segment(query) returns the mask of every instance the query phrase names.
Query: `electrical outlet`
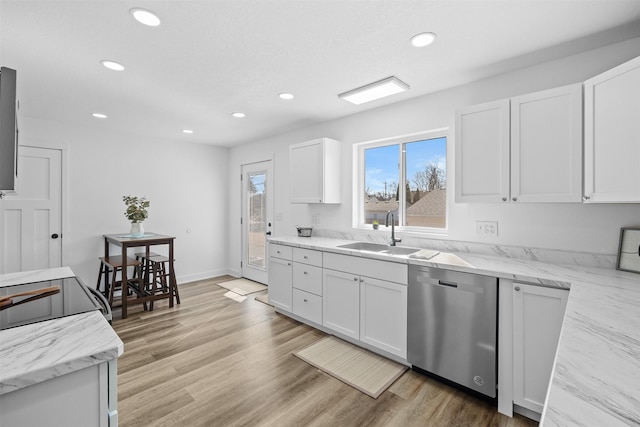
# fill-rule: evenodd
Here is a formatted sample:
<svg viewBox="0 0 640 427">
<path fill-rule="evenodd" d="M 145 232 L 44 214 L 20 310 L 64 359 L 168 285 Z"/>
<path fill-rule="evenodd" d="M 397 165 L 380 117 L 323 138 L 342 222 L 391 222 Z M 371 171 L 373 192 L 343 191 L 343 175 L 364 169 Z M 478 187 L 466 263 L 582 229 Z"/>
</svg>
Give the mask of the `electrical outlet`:
<svg viewBox="0 0 640 427">
<path fill-rule="evenodd" d="M 476 221 L 476 235 L 480 236 L 484 236 L 497 237 L 498 235 L 498 221 Z"/>
<path fill-rule="evenodd" d="M 318 224 L 320 221 L 320 216 L 318 214 L 314 214 L 313 216 L 312 214 L 312 223 L 314 224 Z"/>
</svg>

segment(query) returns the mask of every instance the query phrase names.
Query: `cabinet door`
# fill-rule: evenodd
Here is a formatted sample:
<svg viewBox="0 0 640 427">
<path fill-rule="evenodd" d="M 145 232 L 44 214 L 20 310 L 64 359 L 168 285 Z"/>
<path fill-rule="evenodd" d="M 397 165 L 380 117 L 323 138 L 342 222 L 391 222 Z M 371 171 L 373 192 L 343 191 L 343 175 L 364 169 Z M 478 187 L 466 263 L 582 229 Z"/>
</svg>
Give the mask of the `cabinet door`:
<svg viewBox="0 0 640 427">
<path fill-rule="evenodd" d="M 403 358 L 407 357 L 407 286 L 366 277 L 363 277 L 360 287 L 360 340 L 388 352 Z"/>
<path fill-rule="evenodd" d="M 519 202 L 581 202 L 582 198 L 582 84 L 577 84 L 511 98 L 511 200 Z"/>
<path fill-rule="evenodd" d="M 456 195 L 456 202 L 494 202 L 507 201 L 509 197 L 510 186 L 509 171 L 509 100 L 503 100 L 465 108 L 456 112 L 455 165 Z"/>
<path fill-rule="evenodd" d="M 332 270 L 324 269 L 323 274 L 323 312 L 322 325 L 342 334 L 355 339 L 359 339 L 359 301 L 360 280 L 359 276 Z"/>
<path fill-rule="evenodd" d="M 322 139 L 319 139 L 305 143 L 292 145 L 289 152 L 290 156 L 290 201 L 293 203 L 321 203 L 324 197 L 323 188 L 323 146 Z"/>
<path fill-rule="evenodd" d="M 585 151 L 584 156 L 585 202 L 640 202 L 640 137 L 640 56 L 589 80 L 584 83 L 585 97 Z"/>
<path fill-rule="evenodd" d="M 543 407 L 550 379 L 564 316 L 569 290 L 549 288 L 518 283 L 514 283 L 513 302 L 513 332 L 514 344 L 513 357 L 514 391 L 514 403 L 541 414 Z"/>
<path fill-rule="evenodd" d="M 273 306 L 292 312 L 292 261 L 271 257 L 269 258 L 268 281 L 268 291 L 269 301 Z"/>
</svg>

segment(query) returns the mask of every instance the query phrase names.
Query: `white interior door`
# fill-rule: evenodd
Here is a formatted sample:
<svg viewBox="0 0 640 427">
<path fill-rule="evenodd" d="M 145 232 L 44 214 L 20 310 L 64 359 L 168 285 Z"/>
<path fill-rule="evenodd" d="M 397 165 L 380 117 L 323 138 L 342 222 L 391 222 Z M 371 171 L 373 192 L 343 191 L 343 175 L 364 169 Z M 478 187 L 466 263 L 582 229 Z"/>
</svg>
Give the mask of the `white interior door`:
<svg viewBox="0 0 640 427">
<path fill-rule="evenodd" d="M 272 160 L 242 165 L 242 216 L 241 220 L 242 232 L 242 277 L 266 284 L 268 279 L 267 274 L 267 246 L 266 237 L 271 234 L 273 227 L 273 183 Z"/>
<path fill-rule="evenodd" d="M 62 150 L 20 146 L 18 163 L 19 177 L 19 186 L 16 194 L 5 196 L 0 202 L 0 228 L 2 235 L 0 242 L 0 273 L 5 273 L 57 267 L 62 266 Z"/>
</svg>

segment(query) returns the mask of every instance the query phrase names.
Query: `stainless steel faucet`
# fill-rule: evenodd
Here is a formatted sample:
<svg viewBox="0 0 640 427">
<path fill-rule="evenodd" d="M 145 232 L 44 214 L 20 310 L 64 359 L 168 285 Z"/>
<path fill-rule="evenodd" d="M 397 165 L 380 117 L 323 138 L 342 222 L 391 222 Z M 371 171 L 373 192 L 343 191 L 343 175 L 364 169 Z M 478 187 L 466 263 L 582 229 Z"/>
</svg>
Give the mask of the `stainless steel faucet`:
<svg viewBox="0 0 640 427">
<path fill-rule="evenodd" d="M 391 214 L 391 237 L 389 245 L 392 246 L 396 246 L 396 243 L 402 241 L 402 239 L 396 239 L 395 236 L 395 223 L 393 211 L 389 210 L 386 215 L 385 223 L 385 227 L 389 227 L 389 217 Z"/>
</svg>

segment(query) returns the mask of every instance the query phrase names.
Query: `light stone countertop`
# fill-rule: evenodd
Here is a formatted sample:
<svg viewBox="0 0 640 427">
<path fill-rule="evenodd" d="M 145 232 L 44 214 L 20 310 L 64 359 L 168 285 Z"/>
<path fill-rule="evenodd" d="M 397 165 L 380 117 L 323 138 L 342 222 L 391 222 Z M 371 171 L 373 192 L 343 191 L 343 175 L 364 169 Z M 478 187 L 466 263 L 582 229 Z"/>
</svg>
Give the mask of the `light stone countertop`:
<svg viewBox="0 0 640 427">
<path fill-rule="evenodd" d="M 124 349 L 122 341 L 99 311 L 94 311 L 12 328 L 0 331 L 0 395 L 10 392 L 119 357 Z M 32 282 L 76 276 L 69 267 L 58 268 L 0 275 L 0 287 Z"/>
<path fill-rule="evenodd" d="M 570 292 L 550 386 L 541 421 L 541 426 L 595 426 L 640 425 L 640 275 L 616 270 L 572 265 L 557 265 L 534 261 L 464 253 L 442 253 L 427 261 L 401 256 L 393 256 L 345 249 L 338 246 L 352 241 L 320 237 L 303 238 L 297 237 L 272 237 L 268 241 L 286 245 L 402 263 L 414 264 L 492 276 L 557 288 L 570 288 Z"/>
</svg>

